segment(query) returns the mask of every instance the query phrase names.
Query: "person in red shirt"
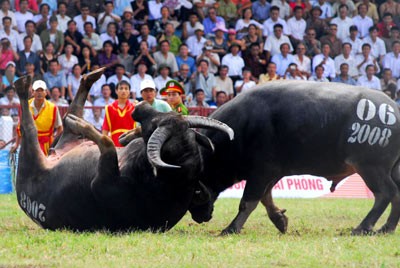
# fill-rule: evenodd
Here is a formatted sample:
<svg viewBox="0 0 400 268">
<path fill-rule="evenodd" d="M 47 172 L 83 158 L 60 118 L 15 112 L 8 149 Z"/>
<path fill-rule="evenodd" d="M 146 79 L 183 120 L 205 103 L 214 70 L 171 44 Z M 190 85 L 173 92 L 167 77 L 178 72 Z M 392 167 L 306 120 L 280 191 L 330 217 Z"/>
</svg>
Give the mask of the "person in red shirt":
<svg viewBox="0 0 400 268">
<path fill-rule="evenodd" d="M 129 101 L 130 91 L 130 84 L 123 80 L 118 83 L 116 88 L 117 100 L 111 104 L 106 106 L 105 109 L 106 112 L 103 125 L 102 130 L 103 135 L 110 135 L 116 147 L 123 147 L 119 142 L 119 137 L 124 133 L 136 127 L 136 124 L 131 115 L 135 108 L 134 104 Z"/>
<path fill-rule="evenodd" d="M 390 38 L 390 30 L 393 26 L 397 26 L 396 25 L 393 21 L 393 17 L 391 13 L 385 13 L 383 16 L 383 17 L 382 21 L 377 24 L 378 32 L 378 37 L 389 38 Z"/>
</svg>

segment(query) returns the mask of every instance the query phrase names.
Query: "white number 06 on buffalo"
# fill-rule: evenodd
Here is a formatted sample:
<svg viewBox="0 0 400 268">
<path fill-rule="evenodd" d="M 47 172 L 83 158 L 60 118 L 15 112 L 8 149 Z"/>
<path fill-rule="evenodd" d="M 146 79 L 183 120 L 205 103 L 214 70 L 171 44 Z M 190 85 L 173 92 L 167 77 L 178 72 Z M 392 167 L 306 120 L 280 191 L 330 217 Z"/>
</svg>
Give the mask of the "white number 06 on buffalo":
<svg viewBox="0 0 400 268">
<path fill-rule="evenodd" d="M 394 114 L 394 108 L 388 104 L 384 103 L 380 104 L 378 110 L 374 103 L 370 100 L 366 99 L 362 99 L 358 102 L 357 109 L 357 116 L 363 123 L 356 122 L 351 125 L 352 133 L 347 141 L 350 143 L 357 143 L 361 144 L 368 143 L 369 145 L 373 145 L 377 144 L 383 147 L 387 146 L 389 143 L 389 138 L 391 137 L 392 133 L 390 129 L 385 127 L 386 126 L 394 125 L 396 122 L 396 118 Z M 367 122 L 376 117 L 377 115 L 382 125 L 381 127 L 375 126 L 370 126 Z"/>
</svg>

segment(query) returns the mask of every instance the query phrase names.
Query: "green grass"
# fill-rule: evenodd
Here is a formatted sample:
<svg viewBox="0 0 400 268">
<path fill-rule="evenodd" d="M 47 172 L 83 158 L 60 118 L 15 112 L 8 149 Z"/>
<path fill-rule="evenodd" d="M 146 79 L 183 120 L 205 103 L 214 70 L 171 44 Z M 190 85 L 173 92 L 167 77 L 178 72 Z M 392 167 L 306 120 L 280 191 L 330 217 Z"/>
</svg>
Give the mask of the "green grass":
<svg viewBox="0 0 400 268">
<path fill-rule="evenodd" d="M 250 217 L 241 234 L 222 237 L 217 235 L 232 219 L 236 214 L 239 199 L 221 199 L 217 201 L 213 219 L 209 223 L 198 225 L 188 215 L 168 233 L 157 233 L 141 232 L 122 234 L 111 234 L 103 232 L 87 233 L 74 233 L 67 231 L 48 231 L 38 228 L 19 208 L 14 195 L 0 195 L 0 266 L 22 267 L 400 267 L 400 230 L 393 235 L 354 237 L 350 235 L 351 228 L 356 226 L 371 208 L 373 200 L 329 199 L 277 199 L 277 205 L 288 209 L 289 229 L 287 235 L 282 235 L 272 226 L 261 204 Z M 382 219 L 377 226 L 384 224 Z"/>
</svg>

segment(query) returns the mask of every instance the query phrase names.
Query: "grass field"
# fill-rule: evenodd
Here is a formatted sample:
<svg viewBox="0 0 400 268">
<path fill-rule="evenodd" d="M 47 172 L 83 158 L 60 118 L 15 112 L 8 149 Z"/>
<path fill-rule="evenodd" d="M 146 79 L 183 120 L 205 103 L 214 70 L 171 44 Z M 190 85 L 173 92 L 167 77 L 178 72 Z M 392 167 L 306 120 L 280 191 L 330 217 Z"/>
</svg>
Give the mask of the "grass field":
<svg viewBox="0 0 400 268">
<path fill-rule="evenodd" d="M 183 267 L 400 267 L 400 229 L 394 235 L 354 237 L 350 235 L 351 228 L 356 226 L 371 208 L 373 200 L 329 199 L 278 199 L 276 204 L 288 210 L 289 228 L 287 235 L 280 235 L 270 222 L 261 204 L 250 217 L 241 234 L 222 237 L 217 235 L 232 219 L 236 214 L 239 199 L 221 199 L 217 201 L 213 219 L 209 223 L 199 225 L 193 222 L 188 214 L 175 228 L 166 233 L 157 233 L 141 232 L 121 234 L 111 234 L 103 232 L 87 233 L 74 233 L 67 231 L 52 232 L 40 229 L 19 209 L 14 195 L 0 195 L 0 267 Z M 382 219 L 377 225 L 382 225 Z"/>
</svg>

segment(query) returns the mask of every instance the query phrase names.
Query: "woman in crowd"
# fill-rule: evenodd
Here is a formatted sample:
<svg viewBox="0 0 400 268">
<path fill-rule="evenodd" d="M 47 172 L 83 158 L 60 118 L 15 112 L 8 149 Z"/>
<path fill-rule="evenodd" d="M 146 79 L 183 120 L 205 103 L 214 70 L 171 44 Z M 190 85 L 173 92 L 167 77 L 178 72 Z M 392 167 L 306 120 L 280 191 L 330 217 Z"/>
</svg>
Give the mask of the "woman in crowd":
<svg viewBox="0 0 400 268">
<path fill-rule="evenodd" d="M 70 75 L 72 71 L 72 67 L 76 64 L 78 64 L 78 60 L 77 56 L 73 55 L 74 49 L 72 45 L 73 44 L 68 44 L 65 46 L 64 53 L 65 54 L 60 55 L 58 58 L 59 63 L 61 67 L 61 70 L 63 70 L 65 75 L 69 76 Z"/>
<path fill-rule="evenodd" d="M 213 29 L 215 36 L 210 38 L 213 48 L 212 52 L 218 54 L 221 59 L 224 55 L 225 55 L 229 48 L 227 41 L 225 38 L 225 33 L 229 32 L 228 31 L 225 27 L 224 25 L 220 24 Z"/>
<path fill-rule="evenodd" d="M 45 44 L 45 49 L 39 54 L 41 70 L 40 69 L 41 74 L 43 74 L 47 72 L 48 70 L 49 63 L 51 60 L 56 58 L 54 53 L 55 51 L 53 42 L 49 41 Z"/>
<path fill-rule="evenodd" d="M 98 65 L 98 61 L 96 56 L 95 58 L 92 54 L 91 50 L 88 46 L 84 46 L 82 49 L 82 55 L 79 59 L 79 65 L 81 66 L 82 70 L 82 74 L 84 73 L 88 73 L 92 71 L 93 71 L 93 67 L 94 65 Z"/>
<path fill-rule="evenodd" d="M 259 23 L 253 19 L 252 18 L 252 12 L 251 8 L 248 8 L 243 10 L 243 14 L 242 19 L 239 19 L 236 24 L 235 29 L 236 30 L 238 35 L 238 39 L 241 39 L 248 34 L 248 28 L 250 24 L 254 24 L 255 25 L 261 29 L 263 28 L 262 24 Z"/>
<path fill-rule="evenodd" d="M 264 43 L 261 35 L 261 31 L 258 27 L 258 26 L 254 24 L 250 24 L 248 27 L 248 33 L 243 39 L 247 48 L 253 43 L 257 43 L 261 46 L 259 47 L 262 48 L 264 47 Z"/>
<path fill-rule="evenodd" d="M 68 100 L 71 101 L 73 100 L 79 88 L 80 82 L 82 77 L 81 72 L 82 70 L 79 64 L 75 64 L 72 68 L 72 74 L 68 76 L 67 83 L 68 87 L 67 92 L 68 96 Z"/>
</svg>

